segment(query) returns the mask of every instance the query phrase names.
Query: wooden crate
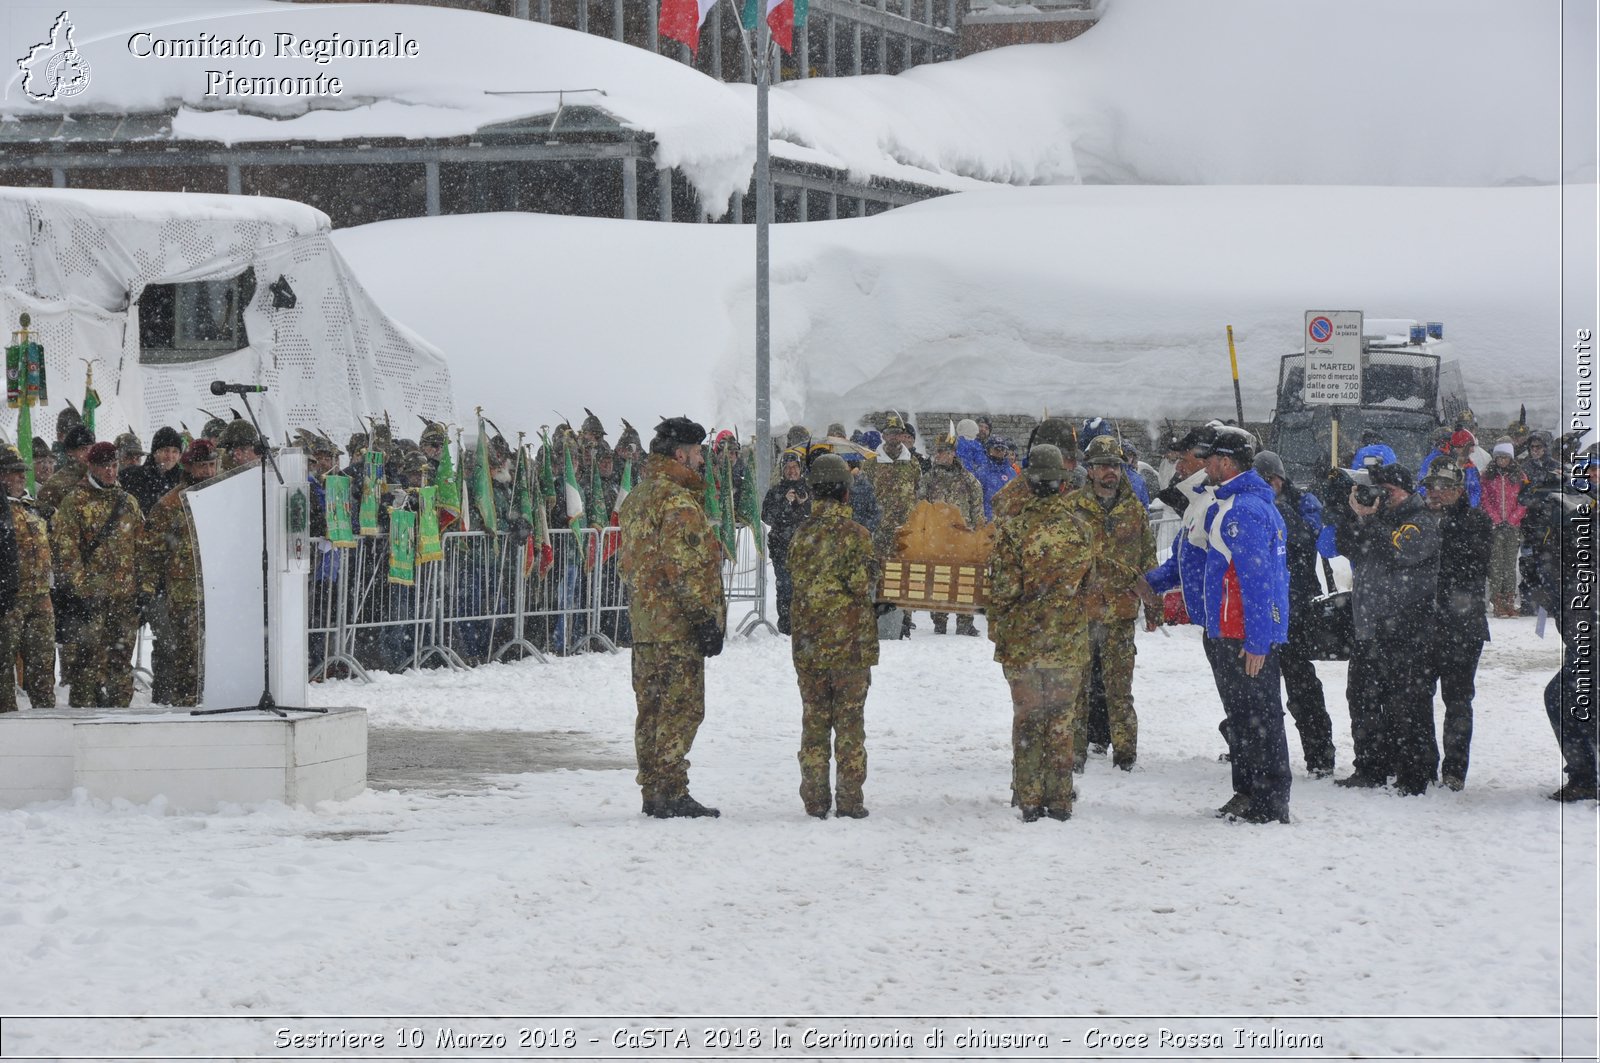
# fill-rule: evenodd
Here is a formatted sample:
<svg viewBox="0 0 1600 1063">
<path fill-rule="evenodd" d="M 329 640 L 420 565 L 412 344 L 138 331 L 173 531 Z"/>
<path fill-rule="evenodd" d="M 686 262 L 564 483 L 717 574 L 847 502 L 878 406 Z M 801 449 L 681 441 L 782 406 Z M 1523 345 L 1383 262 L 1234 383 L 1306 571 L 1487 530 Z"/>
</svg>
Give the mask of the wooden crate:
<svg viewBox="0 0 1600 1063">
<path fill-rule="evenodd" d="M 964 563 L 892 559 L 884 562 L 878 600 L 891 603 L 907 609 L 943 612 L 972 613 L 986 606 L 988 594 L 986 566 Z"/>
</svg>

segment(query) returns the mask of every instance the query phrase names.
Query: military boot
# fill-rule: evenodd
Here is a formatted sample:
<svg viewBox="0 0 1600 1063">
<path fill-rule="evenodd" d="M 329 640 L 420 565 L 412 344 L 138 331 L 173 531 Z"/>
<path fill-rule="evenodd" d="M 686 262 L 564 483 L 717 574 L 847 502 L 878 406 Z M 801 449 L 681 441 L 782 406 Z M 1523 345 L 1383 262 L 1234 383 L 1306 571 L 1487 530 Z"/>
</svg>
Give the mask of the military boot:
<svg viewBox="0 0 1600 1063">
<path fill-rule="evenodd" d="M 703 805 L 686 793 L 676 798 L 659 801 L 654 816 L 658 818 L 716 818 L 721 816 L 718 809 Z"/>
<path fill-rule="evenodd" d="M 1550 800 L 1566 803 L 1589 800 L 1596 800 L 1599 795 L 1596 784 L 1592 782 L 1586 783 L 1575 779 L 1570 781 L 1560 789 L 1548 795 Z"/>
<path fill-rule="evenodd" d="M 869 811 L 864 807 L 856 807 L 852 808 L 843 808 L 837 809 L 835 813 L 836 817 L 841 818 L 862 819 L 868 817 Z"/>
<path fill-rule="evenodd" d="M 947 632 L 947 618 L 943 616 L 938 616 L 933 621 L 933 630 L 936 635 L 945 635 Z"/>
<path fill-rule="evenodd" d="M 1021 807 L 1021 817 L 1023 822 L 1027 823 L 1036 822 L 1045 816 L 1046 812 L 1045 806 L 1041 805 L 1025 805 Z"/>
<path fill-rule="evenodd" d="M 969 615 L 964 614 L 958 617 L 956 624 L 956 634 L 964 636 L 977 636 L 978 634 L 973 618 Z"/>
<path fill-rule="evenodd" d="M 1247 809 L 1251 803 L 1248 795 L 1235 793 L 1223 806 L 1218 808 L 1215 814 L 1217 818 L 1221 819 L 1237 815 Z"/>
</svg>

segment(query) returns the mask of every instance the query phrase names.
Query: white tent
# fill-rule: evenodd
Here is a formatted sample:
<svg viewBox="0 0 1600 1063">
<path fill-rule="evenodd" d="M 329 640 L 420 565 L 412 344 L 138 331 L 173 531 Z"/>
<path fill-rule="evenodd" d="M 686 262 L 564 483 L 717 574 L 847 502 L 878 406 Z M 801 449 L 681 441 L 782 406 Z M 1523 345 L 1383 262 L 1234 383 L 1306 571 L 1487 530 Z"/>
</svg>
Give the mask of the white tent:
<svg viewBox="0 0 1600 1063">
<path fill-rule="evenodd" d="M 96 424 L 102 439 L 131 427 L 145 440 L 159 426 L 186 424 L 197 433 L 208 411 L 243 410 L 238 398 L 214 398 L 208 388 L 213 380 L 267 385 L 269 392 L 256 406 L 267 434 L 281 443 L 292 428 L 324 430 L 340 438 L 359 427 L 361 417 L 388 412 L 401 435 L 421 429 L 414 415 L 446 419 L 454 408 L 449 369 L 439 351 L 388 318 L 369 297 L 331 242 L 328 216 L 303 204 L 263 197 L 0 187 L 0 310 L 8 337 L 26 311 L 47 359 L 49 405 L 34 412 L 35 434 L 53 438 L 54 412 L 83 398 L 86 360 L 93 359 L 95 388 L 102 401 Z M 0 422 L 8 438 L 15 437 L 16 410 L 6 410 Z"/>
</svg>

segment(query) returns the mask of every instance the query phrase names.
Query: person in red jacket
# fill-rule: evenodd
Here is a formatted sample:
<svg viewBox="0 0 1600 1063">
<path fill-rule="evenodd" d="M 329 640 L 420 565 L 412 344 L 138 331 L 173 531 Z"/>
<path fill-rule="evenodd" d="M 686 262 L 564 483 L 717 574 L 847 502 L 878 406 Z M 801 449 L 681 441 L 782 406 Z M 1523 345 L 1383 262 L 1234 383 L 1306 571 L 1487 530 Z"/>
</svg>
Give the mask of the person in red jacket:
<svg viewBox="0 0 1600 1063">
<path fill-rule="evenodd" d="M 1496 443 L 1491 464 L 1483 475 L 1480 506 L 1492 523 L 1491 551 L 1489 569 L 1489 590 L 1492 609 L 1496 618 L 1509 618 L 1517 616 L 1516 596 L 1518 576 L 1518 560 L 1521 543 L 1521 524 L 1527 508 L 1519 501 L 1519 495 L 1528 478 L 1515 460 L 1514 445 L 1507 437 Z"/>
</svg>

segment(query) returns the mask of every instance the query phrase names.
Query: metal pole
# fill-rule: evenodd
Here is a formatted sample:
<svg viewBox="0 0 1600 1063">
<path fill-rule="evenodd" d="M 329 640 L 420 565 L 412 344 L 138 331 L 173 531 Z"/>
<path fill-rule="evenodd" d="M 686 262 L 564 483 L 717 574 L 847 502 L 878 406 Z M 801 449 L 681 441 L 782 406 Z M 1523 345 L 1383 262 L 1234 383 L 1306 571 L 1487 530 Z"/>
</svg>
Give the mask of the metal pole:
<svg viewBox="0 0 1600 1063">
<path fill-rule="evenodd" d="M 765 18 L 758 18 L 757 59 L 756 202 L 756 377 L 755 382 L 756 418 L 756 498 L 764 499 L 769 485 L 771 472 L 770 347 L 770 227 L 772 207 L 769 143 L 770 30 Z M 764 562 L 758 568 L 757 614 L 765 620 L 766 566 Z"/>
</svg>

